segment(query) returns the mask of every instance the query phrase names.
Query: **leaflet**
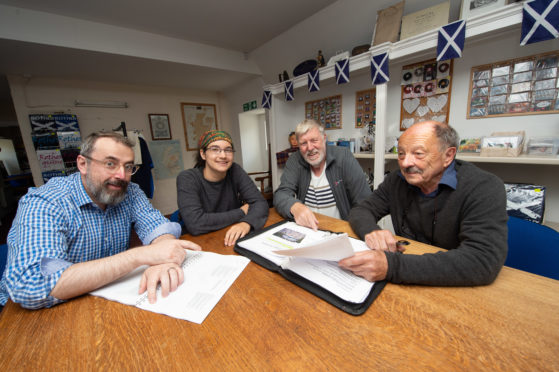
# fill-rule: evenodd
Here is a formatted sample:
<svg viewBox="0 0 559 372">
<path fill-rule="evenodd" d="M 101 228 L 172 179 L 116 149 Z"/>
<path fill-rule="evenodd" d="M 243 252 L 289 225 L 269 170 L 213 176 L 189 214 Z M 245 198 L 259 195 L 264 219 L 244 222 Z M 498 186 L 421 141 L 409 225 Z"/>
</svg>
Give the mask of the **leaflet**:
<svg viewBox="0 0 559 372">
<path fill-rule="evenodd" d="M 142 274 L 148 266 L 139 267 L 124 277 L 106 286 L 91 292 L 90 294 L 129 305 L 135 306 L 142 309 L 201 324 L 250 261 L 246 257 L 231 255 L 220 255 L 212 252 L 194 251 L 187 250 L 187 256 L 182 265 L 184 273 L 184 282 L 174 291 L 164 298 L 161 295 L 161 290 L 157 288 L 157 300 L 154 304 L 150 304 L 147 298 L 147 292 L 138 296 L 138 290 Z"/>
</svg>

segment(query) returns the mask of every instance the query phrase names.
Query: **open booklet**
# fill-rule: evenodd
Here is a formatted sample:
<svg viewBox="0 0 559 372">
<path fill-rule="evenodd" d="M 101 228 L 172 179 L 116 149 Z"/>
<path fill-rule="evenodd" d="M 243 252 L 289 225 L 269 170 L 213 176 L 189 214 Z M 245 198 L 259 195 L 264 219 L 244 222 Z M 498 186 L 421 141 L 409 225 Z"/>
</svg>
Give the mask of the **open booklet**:
<svg viewBox="0 0 559 372">
<path fill-rule="evenodd" d="M 141 266 L 119 280 L 89 293 L 90 294 L 129 305 L 133 305 L 142 309 L 201 324 L 250 261 L 246 258 L 234 255 L 221 255 L 210 252 L 187 250 L 187 256 L 182 266 L 184 273 L 184 282 L 174 291 L 164 298 L 161 295 L 161 290 L 157 288 L 157 301 L 153 304 L 148 303 L 147 292 L 138 294 L 141 277 L 147 266 Z"/>
<path fill-rule="evenodd" d="M 356 315 L 362 314 L 371 304 L 384 286 L 385 282 L 372 283 L 348 271 L 341 269 L 336 262 L 342 259 L 351 256 L 356 252 L 370 249 L 362 241 L 351 238 L 345 234 L 338 234 L 325 231 L 315 231 L 288 221 L 284 221 L 268 227 L 263 231 L 252 234 L 238 241 L 235 247 L 236 252 L 247 257 L 270 270 L 278 272 L 287 279 L 304 288 L 346 312 Z"/>
</svg>

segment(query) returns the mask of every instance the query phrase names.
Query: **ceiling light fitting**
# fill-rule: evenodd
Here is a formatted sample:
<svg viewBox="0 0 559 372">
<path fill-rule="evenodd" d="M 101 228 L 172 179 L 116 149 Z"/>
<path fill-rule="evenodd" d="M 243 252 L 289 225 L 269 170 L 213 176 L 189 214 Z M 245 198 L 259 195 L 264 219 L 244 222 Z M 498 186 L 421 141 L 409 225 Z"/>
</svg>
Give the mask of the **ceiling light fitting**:
<svg viewBox="0 0 559 372">
<path fill-rule="evenodd" d="M 111 101 L 100 102 L 90 101 L 85 101 L 75 100 L 74 104 L 76 108 L 77 107 L 88 107 L 109 108 L 127 108 L 128 106 L 127 102 Z"/>
</svg>

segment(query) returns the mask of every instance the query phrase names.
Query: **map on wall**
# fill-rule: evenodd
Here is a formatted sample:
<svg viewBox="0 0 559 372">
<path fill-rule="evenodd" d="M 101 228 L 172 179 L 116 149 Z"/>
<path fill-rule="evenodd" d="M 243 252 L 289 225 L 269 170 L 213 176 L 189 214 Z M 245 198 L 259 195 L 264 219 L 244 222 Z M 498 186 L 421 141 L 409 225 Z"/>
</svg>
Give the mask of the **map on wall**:
<svg viewBox="0 0 559 372">
<path fill-rule="evenodd" d="M 215 104 L 191 103 L 181 103 L 181 108 L 183 119 L 183 123 L 185 135 L 187 151 L 198 150 L 198 141 L 204 132 L 217 129 L 216 108 Z"/>
<path fill-rule="evenodd" d="M 167 140 L 165 141 L 154 141 L 149 143 L 149 148 L 154 164 L 154 175 L 155 179 L 161 179 L 176 178 L 180 172 L 184 169 L 183 166 L 182 152 L 179 140 Z"/>
</svg>

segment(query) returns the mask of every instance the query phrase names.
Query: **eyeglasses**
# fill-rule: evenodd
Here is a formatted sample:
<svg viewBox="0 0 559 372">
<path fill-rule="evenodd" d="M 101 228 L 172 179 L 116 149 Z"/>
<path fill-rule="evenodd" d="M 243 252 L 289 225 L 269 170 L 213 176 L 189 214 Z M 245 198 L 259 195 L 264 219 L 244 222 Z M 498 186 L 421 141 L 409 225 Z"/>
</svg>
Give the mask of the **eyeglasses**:
<svg viewBox="0 0 559 372">
<path fill-rule="evenodd" d="M 109 159 L 102 160 L 98 160 L 85 155 L 81 155 L 85 158 L 103 165 L 105 169 L 113 173 L 119 170 L 121 165 L 123 166 L 126 174 L 131 175 L 135 174 L 139 170 L 140 166 L 128 163 L 126 164 L 122 164 L 118 161 Z"/>
<path fill-rule="evenodd" d="M 214 155 L 218 155 L 222 153 L 220 152 L 224 152 L 226 155 L 230 155 L 234 153 L 235 151 L 232 147 L 228 147 L 224 149 L 221 148 L 217 146 L 209 146 L 206 151 L 208 151 Z"/>
</svg>

